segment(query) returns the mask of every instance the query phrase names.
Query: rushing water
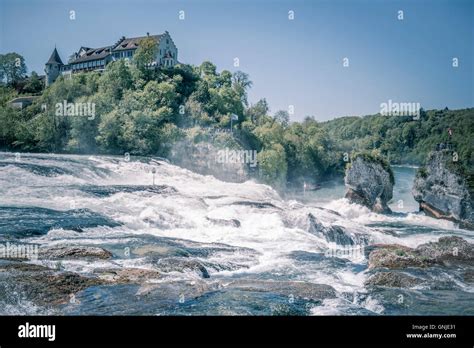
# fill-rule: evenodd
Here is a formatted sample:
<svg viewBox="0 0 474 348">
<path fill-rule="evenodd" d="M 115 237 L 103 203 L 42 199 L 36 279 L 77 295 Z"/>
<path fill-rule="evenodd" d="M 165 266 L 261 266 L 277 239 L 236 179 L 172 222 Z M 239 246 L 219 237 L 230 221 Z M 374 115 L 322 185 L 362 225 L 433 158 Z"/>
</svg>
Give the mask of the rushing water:
<svg viewBox="0 0 474 348">
<path fill-rule="evenodd" d="M 343 182 L 325 183 L 321 189 L 282 197 L 270 187 L 250 181 L 239 184 L 222 182 L 210 176 L 203 176 L 158 160 L 127 161 L 117 157 L 88 156 L 40 155 L 0 153 L 0 240 L 36 243 L 41 246 L 66 245 L 101 246 L 115 255 L 109 260 L 63 260 L 62 266 L 64 270 L 90 275 L 106 269 L 136 268 L 161 271 L 162 275 L 143 284 L 126 284 L 93 286 L 77 294 L 78 301 L 55 308 L 40 308 L 21 298 L 1 299 L 0 313 L 7 314 L 57 313 L 74 314 L 231 315 L 236 314 L 354 315 L 381 314 L 393 315 L 414 314 L 474 314 L 474 287 L 465 281 L 457 269 L 434 268 L 421 271 L 420 276 L 433 280 L 430 285 L 409 289 L 367 289 L 363 283 L 370 276 L 364 251 L 335 257 L 327 251 L 344 248 L 309 227 L 308 216 L 313 216 L 322 227 L 339 226 L 353 245 L 351 250 L 377 243 L 395 243 L 412 247 L 448 235 L 460 236 L 472 242 L 469 232 L 457 228 L 452 222 L 436 220 L 417 212 L 417 205 L 410 194 L 415 168 L 394 167 L 396 183 L 391 207 L 394 213 L 389 215 L 376 214 L 363 207 L 348 203 L 344 198 Z M 300 284 L 328 284 L 336 290 L 336 297 L 315 301 Z M 184 261 L 196 261 L 206 268 L 176 267 Z M 279 290 L 266 289 L 264 280 L 281 281 Z M 53 267 L 53 261 L 40 260 L 33 262 Z"/>
</svg>

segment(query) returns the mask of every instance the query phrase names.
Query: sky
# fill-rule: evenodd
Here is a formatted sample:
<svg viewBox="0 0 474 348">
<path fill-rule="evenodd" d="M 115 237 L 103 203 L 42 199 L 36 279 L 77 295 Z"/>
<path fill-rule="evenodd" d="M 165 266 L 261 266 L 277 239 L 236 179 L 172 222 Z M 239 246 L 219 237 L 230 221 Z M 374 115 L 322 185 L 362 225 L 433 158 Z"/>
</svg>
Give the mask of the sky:
<svg viewBox="0 0 474 348">
<path fill-rule="evenodd" d="M 0 53 L 17 52 L 25 58 L 29 70 L 44 74 L 44 65 L 56 45 L 63 62 L 82 46 L 101 47 L 114 44 L 122 35 L 128 37 L 158 34 L 168 30 L 178 48 L 179 62 L 198 65 L 207 59 L 215 64 L 218 70 L 243 71 L 249 74 L 254 85 L 249 93 L 249 102 L 254 103 L 265 97 L 273 114 L 277 110 L 293 111 L 290 120 L 297 121 L 309 115 L 321 121 L 343 116 L 374 114 L 380 112 L 380 103 L 395 102 L 416 102 L 426 109 L 443 108 L 457 109 L 474 106 L 474 1 L 468 0 L 238 0 L 0 0 Z M 75 19 L 71 20 L 69 11 L 75 11 Z M 453 58 L 457 58 L 458 67 L 453 67 Z M 180 19 L 180 11 L 184 11 L 184 20 Z M 293 11 L 294 17 L 290 19 L 289 11 Z M 236 57 L 240 66 L 234 67 Z"/>
</svg>

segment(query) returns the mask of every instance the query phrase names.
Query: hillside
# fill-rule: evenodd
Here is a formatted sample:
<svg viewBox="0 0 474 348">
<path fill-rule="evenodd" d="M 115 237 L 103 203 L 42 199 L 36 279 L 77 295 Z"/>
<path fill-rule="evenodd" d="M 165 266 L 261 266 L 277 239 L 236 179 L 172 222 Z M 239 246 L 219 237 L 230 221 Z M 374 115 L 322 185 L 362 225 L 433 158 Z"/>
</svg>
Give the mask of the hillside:
<svg viewBox="0 0 474 348">
<path fill-rule="evenodd" d="M 372 115 L 363 117 L 344 117 L 335 119 L 322 123 L 322 127 L 327 133 L 330 139 L 337 145 L 337 149 L 344 152 L 367 150 L 375 148 L 380 150 L 382 154 L 388 157 L 391 163 L 415 164 L 419 165 L 424 163 L 430 151 L 434 149 L 438 143 L 451 142 L 454 150 L 458 153 L 460 161 L 468 168 L 474 168 L 474 144 L 473 140 L 474 126 L 474 108 L 455 110 L 436 110 L 422 111 L 419 120 L 414 120 L 410 117 Z M 448 133 L 448 129 L 452 129 L 452 137 Z"/>
</svg>

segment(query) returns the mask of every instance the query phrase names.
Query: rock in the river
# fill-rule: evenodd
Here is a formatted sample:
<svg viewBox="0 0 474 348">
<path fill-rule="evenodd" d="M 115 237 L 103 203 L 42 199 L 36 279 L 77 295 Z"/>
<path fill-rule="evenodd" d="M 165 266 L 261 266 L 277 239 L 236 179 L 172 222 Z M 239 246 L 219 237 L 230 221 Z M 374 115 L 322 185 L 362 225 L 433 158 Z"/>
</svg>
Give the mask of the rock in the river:
<svg viewBox="0 0 474 348">
<path fill-rule="evenodd" d="M 72 296 L 78 292 L 92 286 L 106 284 L 107 282 L 98 278 L 86 277 L 75 273 L 67 272 L 59 272 L 42 266 L 19 262 L 0 262 L 0 298 L 4 298 L 8 301 L 9 296 L 19 296 L 40 305 L 57 305 L 66 303 L 71 300 Z"/>
<path fill-rule="evenodd" d="M 421 284 L 422 280 L 403 273 L 389 271 L 387 272 L 380 272 L 375 274 L 368 279 L 365 283 L 366 286 L 380 286 L 384 287 L 405 288 L 409 288 Z"/>
<path fill-rule="evenodd" d="M 420 210 L 433 217 L 448 220 L 459 223 L 461 227 L 465 228 L 474 229 L 474 200 L 473 183 L 474 179 L 472 174 L 468 174 L 462 166 L 457 154 L 451 150 L 443 149 L 445 150 L 435 151 L 430 153 L 426 166 L 419 169 L 417 173 L 412 191 L 415 200 L 419 202 L 420 206 Z"/>
<path fill-rule="evenodd" d="M 382 267 L 392 269 L 400 269 L 408 267 L 425 267 L 436 264 L 442 264 L 461 263 L 474 260 L 474 245 L 459 237 L 442 237 L 436 242 L 432 242 L 420 245 L 415 249 L 398 245 L 388 245 L 382 246 L 372 251 L 369 256 L 369 269 L 378 268 Z"/>
<path fill-rule="evenodd" d="M 426 267 L 434 263 L 432 259 L 418 255 L 414 249 L 398 245 L 388 245 L 371 252 L 369 256 L 369 268 L 376 268 L 383 267 L 391 269 L 397 269 L 409 267 Z"/>
<path fill-rule="evenodd" d="M 174 272 L 187 272 L 185 271 L 197 272 L 204 278 L 210 278 L 210 274 L 204 264 L 197 260 L 191 259 L 180 258 L 172 257 L 159 259 L 155 262 L 155 264 L 158 270 L 165 273 Z"/>
<path fill-rule="evenodd" d="M 160 273 L 154 270 L 141 269 L 137 268 L 122 268 L 118 269 L 98 269 L 94 271 L 98 276 L 101 279 L 114 283 L 137 283 L 139 284 L 146 283 L 153 280 L 159 279 L 162 275 Z"/>
<path fill-rule="evenodd" d="M 240 221 L 236 219 L 222 219 L 212 218 L 206 217 L 207 220 L 217 225 L 223 226 L 240 227 L 241 225 Z"/>
<path fill-rule="evenodd" d="M 436 242 L 432 242 L 420 245 L 416 248 L 416 252 L 423 257 L 431 258 L 437 263 L 455 261 L 474 261 L 474 245 L 459 237 L 452 236 L 448 237 L 442 237 Z"/>
<path fill-rule="evenodd" d="M 335 225 L 324 226 L 313 214 L 309 213 L 307 217 L 307 225 L 306 230 L 311 233 L 317 235 L 321 235 L 329 242 L 333 242 L 339 245 L 364 245 L 368 244 L 369 240 L 369 236 L 362 234 L 358 233 L 354 233 L 349 231 L 343 227 Z"/>
<path fill-rule="evenodd" d="M 99 247 L 83 246 L 55 246 L 53 247 L 43 247 L 39 248 L 39 258 L 42 259 L 56 260 L 61 259 L 108 259 L 112 257 L 112 253 L 104 249 Z"/>
<path fill-rule="evenodd" d="M 226 285 L 226 288 L 230 288 L 248 291 L 253 291 L 270 292 L 286 296 L 292 295 L 296 297 L 313 300 L 320 300 L 328 298 L 336 298 L 336 292 L 334 288 L 325 284 L 317 284 L 305 282 L 293 281 L 281 281 L 259 280 L 254 280 L 250 279 L 248 280 L 238 280 Z"/>
<path fill-rule="evenodd" d="M 363 205 L 376 212 L 382 213 L 391 212 L 387 204 L 392 198 L 393 193 L 394 177 L 391 169 L 387 162 L 380 157 L 364 153 L 360 153 L 353 156 L 352 161 L 346 170 L 345 177 L 345 183 L 347 190 L 345 197 L 352 202 Z"/>
</svg>

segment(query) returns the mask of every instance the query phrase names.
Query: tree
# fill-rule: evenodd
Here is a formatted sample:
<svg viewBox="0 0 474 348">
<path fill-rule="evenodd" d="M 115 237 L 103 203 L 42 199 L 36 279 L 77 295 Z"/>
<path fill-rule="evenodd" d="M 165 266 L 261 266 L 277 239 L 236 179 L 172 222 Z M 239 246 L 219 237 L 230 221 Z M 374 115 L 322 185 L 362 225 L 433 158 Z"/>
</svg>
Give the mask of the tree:
<svg viewBox="0 0 474 348">
<path fill-rule="evenodd" d="M 285 151 L 283 147 L 279 144 L 274 144 L 267 148 L 262 151 L 257 155 L 259 168 L 259 176 L 262 181 L 267 184 L 274 185 L 279 188 L 284 188 L 286 184 L 287 170 L 287 164 Z"/>
<path fill-rule="evenodd" d="M 240 96 L 240 100 L 246 105 L 248 104 L 247 99 L 247 91 L 253 84 L 253 82 L 249 79 L 249 75 L 241 71 L 236 71 L 232 76 L 233 87 L 239 95 Z"/>
<path fill-rule="evenodd" d="M 274 115 L 274 117 L 275 121 L 279 122 L 283 127 L 287 127 L 289 124 L 289 114 L 287 111 L 283 110 L 278 110 Z"/>
<path fill-rule="evenodd" d="M 34 71 L 33 71 L 27 81 L 23 89 L 24 94 L 25 93 L 34 94 L 40 93 L 43 88 L 43 84 L 39 78 L 38 74 Z"/>
<path fill-rule="evenodd" d="M 199 67 L 201 74 L 202 77 L 213 77 L 217 76 L 216 67 L 214 64 L 208 61 L 204 61 Z"/>
<path fill-rule="evenodd" d="M 144 69 L 151 64 L 156 61 L 158 49 L 157 42 L 154 37 L 147 37 L 139 41 L 139 46 L 136 51 L 133 57 L 134 61 L 140 69 Z"/>
<path fill-rule="evenodd" d="M 255 104 L 251 106 L 247 109 L 246 113 L 248 117 L 253 123 L 258 124 L 260 123 L 260 120 L 264 118 L 269 112 L 269 107 L 267 102 L 265 98 L 261 99 Z"/>
<path fill-rule="evenodd" d="M 27 69 L 24 58 L 20 55 L 14 52 L 0 55 L 0 81 L 6 81 L 7 84 L 13 85 L 24 78 L 27 72 Z"/>
<path fill-rule="evenodd" d="M 126 90 L 132 88 L 133 84 L 132 76 L 129 68 L 123 59 L 115 62 L 109 63 L 105 72 L 100 78 L 99 83 L 99 89 L 107 95 L 114 100 L 120 100 Z"/>
</svg>

